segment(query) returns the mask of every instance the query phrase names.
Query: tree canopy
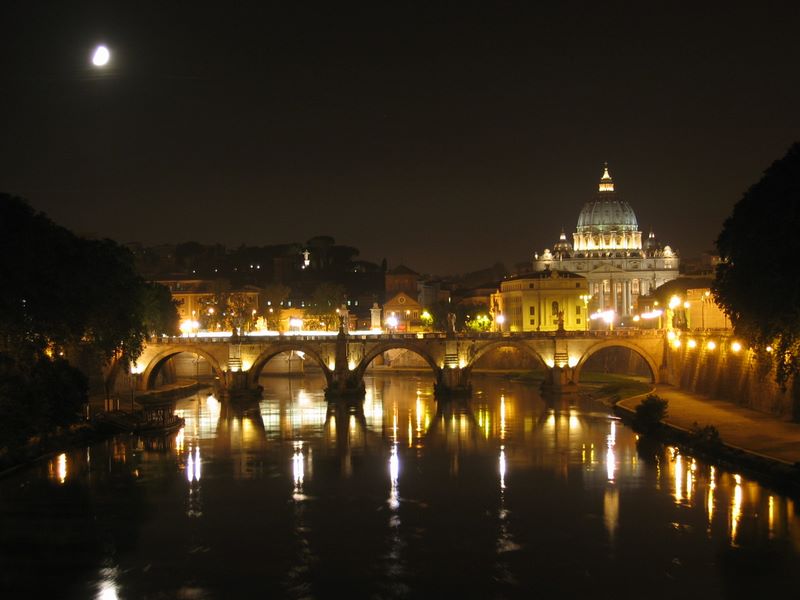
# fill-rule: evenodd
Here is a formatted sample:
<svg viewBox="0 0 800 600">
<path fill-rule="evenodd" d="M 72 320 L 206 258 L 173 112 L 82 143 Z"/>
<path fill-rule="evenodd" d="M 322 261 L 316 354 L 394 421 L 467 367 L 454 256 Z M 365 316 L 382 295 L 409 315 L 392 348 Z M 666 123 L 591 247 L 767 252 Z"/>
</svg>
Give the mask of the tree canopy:
<svg viewBox="0 0 800 600">
<path fill-rule="evenodd" d="M 169 292 L 147 283 L 135 272 L 132 255 L 127 249 L 108 239 L 98 240 L 81 238 L 54 223 L 42 213 L 36 211 L 20 198 L 0 193 L 0 238 L 2 245 L 0 258 L 0 332 L 3 351 L 18 351 L 23 348 L 39 354 L 49 347 L 89 344 L 106 359 L 120 353 L 130 358 L 137 358 L 146 337 L 162 328 L 171 329 L 177 322 L 177 310 L 167 298 Z"/>
<path fill-rule="evenodd" d="M 749 189 L 734 207 L 732 215 L 726 220 L 716 243 L 722 261 L 717 270 L 713 289 L 717 301 L 729 316 L 736 332 L 758 347 L 773 346 L 777 379 L 782 385 L 798 371 L 798 352 L 800 348 L 800 280 L 797 276 L 796 258 L 800 255 L 800 166 L 800 143 L 795 143 L 785 156 L 771 165 L 760 180 Z"/>
</svg>

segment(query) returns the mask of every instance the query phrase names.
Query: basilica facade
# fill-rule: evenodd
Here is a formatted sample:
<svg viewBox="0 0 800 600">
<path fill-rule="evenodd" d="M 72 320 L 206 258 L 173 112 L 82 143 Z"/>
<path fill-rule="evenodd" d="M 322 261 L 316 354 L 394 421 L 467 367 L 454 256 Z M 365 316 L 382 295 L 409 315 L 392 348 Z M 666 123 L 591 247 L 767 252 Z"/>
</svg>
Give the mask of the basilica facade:
<svg viewBox="0 0 800 600">
<path fill-rule="evenodd" d="M 634 313 L 638 298 L 647 294 L 664 283 L 678 277 L 679 257 L 668 245 L 662 245 L 651 231 L 644 241 L 634 211 L 626 201 L 616 194 L 614 182 L 606 165 L 600 180 L 597 195 L 582 207 L 571 244 L 563 230 L 558 241 L 554 246 L 534 255 L 532 263 L 533 271 L 558 270 L 579 274 L 586 278 L 591 299 L 589 306 L 591 311 L 613 309 L 617 315 L 624 317 Z"/>
</svg>

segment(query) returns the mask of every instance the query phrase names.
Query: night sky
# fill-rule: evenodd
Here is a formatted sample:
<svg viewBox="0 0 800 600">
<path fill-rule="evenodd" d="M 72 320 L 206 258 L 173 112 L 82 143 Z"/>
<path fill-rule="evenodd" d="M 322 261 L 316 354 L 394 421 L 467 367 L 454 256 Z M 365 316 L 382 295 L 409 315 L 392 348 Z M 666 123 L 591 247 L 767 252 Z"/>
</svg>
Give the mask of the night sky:
<svg viewBox="0 0 800 600">
<path fill-rule="evenodd" d="M 530 3 L 376 3 L 372 10 L 355 12 L 333 2 L 318 11 L 308 2 L 269 3 L 135 2 L 6 2 L 0 3 L 3 129 L 0 138 L 0 190 L 23 196 L 57 222 L 77 232 L 151 244 L 192 240 L 207 243 L 266 245 L 297 241 L 324 234 L 361 249 L 361 258 L 441 274 L 471 271 L 501 261 L 509 267 L 556 241 L 562 226 L 571 235 L 583 203 L 594 196 L 604 160 L 608 162 L 619 193 L 633 206 L 643 232 L 650 229 L 687 257 L 711 248 L 724 219 L 745 190 L 800 137 L 800 3 L 566 2 Z M 109 45 L 113 64 L 103 72 L 90 68 L 89 56 L 96 43 Z"/>
</svg>

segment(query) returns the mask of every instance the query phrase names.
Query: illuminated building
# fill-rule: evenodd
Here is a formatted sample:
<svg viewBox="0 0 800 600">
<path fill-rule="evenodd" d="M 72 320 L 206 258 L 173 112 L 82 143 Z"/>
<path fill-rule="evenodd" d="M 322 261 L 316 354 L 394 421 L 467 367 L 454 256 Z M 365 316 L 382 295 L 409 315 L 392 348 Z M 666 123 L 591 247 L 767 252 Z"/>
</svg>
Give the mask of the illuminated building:
<svg viewBox="0 0 800 600">
<path fill-rule="evenodd" d="M 643 243 L 635 213 L 629 204 L 617 195 L 613 181 L 606 165 L 599 183 L 597 196 L 586 203 L 581 210 L 571 245 L 563 231 L 558 242 L 551 248 L 533 256 L 533 270 L 539 272 L 550 269 L 582 274 L 588 281 L 588 290 L 592 297 L 591 308 L 601 310 L 613 309 L 618 315 L 631 315 L 639 297 L 646 295 L 664 283 L 678 277 L 679 257 L 669 246 L 660 244 L 652 232 Z"/>
<path fill-rule="evenodd" d="M 585 304 L 580 296 L 587 294 L 587 279 L 576 273 L 546 269 L 539 272 L 525 274 L 508 278 L 500 282 L 499 290 L 491 296 L 490 305 L 494 314 L 494 323 L 503 322 L 498 329 L 511 332 L 534 331 L 556 331 L 559 327 L 559 319 L 563 319 L 563 328 L 567 330 L 585 330 L 587 316 Z M 499 314 L 504 317 L 498 321 Z"/>
</svg>

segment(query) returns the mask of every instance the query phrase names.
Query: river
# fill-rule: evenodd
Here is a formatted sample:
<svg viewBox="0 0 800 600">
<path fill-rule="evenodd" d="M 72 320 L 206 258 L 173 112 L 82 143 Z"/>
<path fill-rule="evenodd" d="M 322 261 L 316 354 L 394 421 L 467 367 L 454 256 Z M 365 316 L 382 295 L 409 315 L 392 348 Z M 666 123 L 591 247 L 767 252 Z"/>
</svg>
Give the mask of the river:
<svg viewBox="0 0 800 600">
<path fill-rule="evenodd" d="M 669 447 L 638 448 L 635 434 L 612 415 L 607 406 L 578 396 L 543 399 L 534 386 L 495 376 L 475 376 L 472 400 L 436 402 L 430 377 L 410 374 L 378 374 L 367 377 L 367 394 L 362 406 L 329 408 L 323 396 L 321 378 L 263 378 L 263 400 L 236 409 L 204 392 L 178 402 L 177 411 L 187 420 L 183 431 L 168 438 L 145 440 L 127 435 L 52 457 L 0 479 L 0 580 L 7 598 L 367 598 L 472 597 L 714 598 L 747 597 L 800 588 L 800 518 L 793 500 L 734 473 L 715 468 Z"/>
</svg>

